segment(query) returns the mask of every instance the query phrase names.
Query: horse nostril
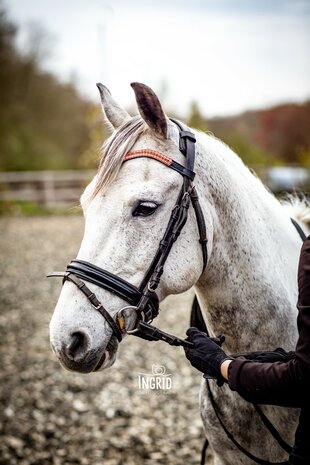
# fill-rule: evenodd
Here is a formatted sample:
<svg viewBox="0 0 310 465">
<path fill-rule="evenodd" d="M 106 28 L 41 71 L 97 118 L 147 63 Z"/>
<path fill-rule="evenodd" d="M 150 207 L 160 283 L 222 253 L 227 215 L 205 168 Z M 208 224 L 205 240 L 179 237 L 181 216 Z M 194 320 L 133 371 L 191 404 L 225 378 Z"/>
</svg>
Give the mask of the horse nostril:
<svg viewBox="0 0 310 465">
<path fill-rule="evenodd" d="M 78 332 L 74 332 L 71 336 L 71 340 L 66 349 L 67 356 L 71 359 L 77 361 L 75 360 L 80 359 L 84 357 L 88 349 L 88 345 L 89 341 L 88 336 L 84 333 L 80 331 L 76 331 Z"/>
</svg>

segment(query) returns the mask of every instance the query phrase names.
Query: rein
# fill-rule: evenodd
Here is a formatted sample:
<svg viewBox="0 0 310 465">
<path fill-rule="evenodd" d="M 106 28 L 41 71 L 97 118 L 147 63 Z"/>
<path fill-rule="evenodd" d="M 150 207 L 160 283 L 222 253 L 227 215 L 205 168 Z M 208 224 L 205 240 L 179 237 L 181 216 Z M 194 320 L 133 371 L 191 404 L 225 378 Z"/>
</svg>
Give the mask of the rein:
<svg viewBox="0 0 310 465">
<path fill-rule="evenodd" d="M 183 178 L 183 182 L 164 234 L 159 244 L 157 251 L 138 288 L 127 281 L 110 272 L 85 261 L 76 259 L 70 262 L 65 272 L 54 272 L 47 277 L 63 277 L 63 282 L 70 281 L 76 285 L 87 298 L 95 309 L 100 312 L 112 330 L 113 334 L 120 342 L 125 332 L 151 341 L 161 340 L 171 345 L 181 345 L 185 347 L 193 347 L 192 343 L 164 332 L 150 324 L 159 312 L 159 301 L 156 291 L 161 279 L 166 261 L 174 244 L 178 238 L 187 221 L 190 204 L 193 206 L 197 223 L 203 258 L 203 272 L 206 268 L 208 259 L 206 227 L 197 192 L 193 182 L 195 175 L 194 169 L 195 161 L 195 137 L 193 133 L 184 129 L 178 121 L 172 119 L 179 132 L 179 150 L 185 156 L 186 162 L 185 166 L 181 165 L 170 157 L 150 149 L 143 149 L 127 153 L 124 157 L 123 162 L 138 158 L 145 157 L 153 159 L 178 172 Z M 84 281 L 89 282 L 113 293 L 127 302 L 129 306 L 122 308 L 117 314 L 116 320 L 110 315 L 96 296 L 87 286 Z M 122 311 L 129 308 L 135 311 L 138 322 L 135 329 L 125 331 L 125 321 Z"/>
</svg>

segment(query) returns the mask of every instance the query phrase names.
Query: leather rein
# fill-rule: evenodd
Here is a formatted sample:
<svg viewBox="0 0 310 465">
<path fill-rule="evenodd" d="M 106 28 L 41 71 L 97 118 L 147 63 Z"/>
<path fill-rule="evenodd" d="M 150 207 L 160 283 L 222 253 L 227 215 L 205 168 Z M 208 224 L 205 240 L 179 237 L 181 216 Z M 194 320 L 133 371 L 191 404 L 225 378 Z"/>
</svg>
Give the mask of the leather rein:
<svg viewBox="0 0 310 465">
<path fill-rule="evenodd" d="M 174 244 L 178 238 L 187 221 L 190 202 L 194 208 L 199 234 L 199 239 L 202 248 L 203 262 L 203 272 L 206 268 L 208 259 L 206 226 L 196 189 L 193 183 L 195 176 L 194 168 L 195 162 L 195 137 L 193 133 L 183 127 L 178 121 L 171 119 L 177 127 L 179 132 L 179 150 L 185 156 L 186 162 L 184 166 L 175 161 L 170 157 L 153 150 L 145 149 L 130 152 L 125 155 L 123 162 L 138 158 L 145 157 L 156 160 L 183 176 L 183 182 L 175 205 L 172 211 L 164 234 L 159 244 L 157 251 L 138 288 L 127 281 L 112 273 L 83 260 L 76 259 L 71 261 L 65 272 L 53 272 L 47 277 L 62 277 L 64 282 L 69 281 L 76 285 L 80 291 L 84 294 L 92 305 L 104 318 L 112 330 L 114 335 L 120 343 L 125 332 L 151 341 L 162 340 L 171 345 L 181 345 L 187 347 L 193 347 L 192 343 L 167 333 L 150 324 L 159 312 L 159 301 L 156 291 L 161 279 L 166 261 Z M 87 286 L 84 281 L 89 282 L 113 293 L 124 300 L 129 304 L 118 312 L 115 321 L 96 296 Z M 125 331 L 125 320 L 122 311 L 126 309 L 131 309 L 136 312 L 137 324 L 134 329 Z"/>
</svg>

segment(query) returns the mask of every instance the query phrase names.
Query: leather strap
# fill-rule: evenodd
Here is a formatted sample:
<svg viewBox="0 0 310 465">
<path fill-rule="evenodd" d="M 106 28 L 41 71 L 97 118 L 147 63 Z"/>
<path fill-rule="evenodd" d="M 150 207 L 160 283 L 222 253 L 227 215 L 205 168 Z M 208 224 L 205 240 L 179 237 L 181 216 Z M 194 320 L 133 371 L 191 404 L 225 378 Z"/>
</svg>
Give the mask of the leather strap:
<svg viewBox="0 0 310 465">
<path fill-rule="evenodd" d="M 206 436 L 201 453 L 201 458 L 200 465 L 205 465 L 206 457 L 207 450 L 209 446 L 209 441 Z"/>
<path fill-rule="evenodd" d="M 209 398 L 215 413 L 218 420 L 227 436 L 230 440 L 240 451 L 254 462 L 260 465 L 283 465 L 287 464 L 287 461 L 283 462 L 273 462 L 267 461 L 256 456 L 251 453 L 244 448 L 234 437 L 228 430 L 225 425 L 219 413 L 219 409 L 212 392 L 210 386 L 209 382 L 210 381 L 206 380 Z"/>
<path fill-rule="evenodd" d="M 191 198 L 192 204 L 194 209 L 200 237 L 199 241 L 200 241 L 202 247 L 203 259 L 203 272 L 205 268 L 206 268 L 208 260 L 208 254 L 207 245 L 208 241 L 206 227 L 204 217 L 199 201 L 198 195 L 195 187 L 194 185 L 191 191 Z"/>
<path fill-rule="evenodd" d="M 67 272 L 72 273 L 84 280 L 90 282 L 115 294 L 137 308 L 138 313 L 140 304 L 140 310 L 144 312 L 145 320 L 149 321 L 157 316 L 159 311 L 159 304 L 158 297 L 156 293 L 137 289 L 136 287 L 114 274 L 83 260 L 74 260 L 67 266 Z"/>
<path fill-rule="evenodd" d="M 67 268 L 68 272 L 73 274 L 86 281 L 90 282 L 111 292 L 130 303 L 132 305 L 136 305 L 142 297 L 142 293 L 134 286 L 118 276 L 113 274 L 86 261 L 76 259 L 71 261 Z"/>
<path fill-rule="evenodd" d="M 150 158 L 160 162 L 164 164 L 168 167 L 174 170 L 183 176 L 188 178 L 193 181 L 195 177 L 195 172 L 185 167 L 166 155 L 160 153 L 153 150 L 145 149 L 135 151 L 127 153 L 122 161 L 125 162 L 134 159 L 146 157 L 144 158 Z"/>
<path fill-rule="evenodd" d="M 295 219 L 291 218 L 291 221 L 294 226 L 296 229 L 299 235 L 303 242 L 305 241 L 307 237 L 300 225 L 299 225 Z"/>
<path fill-rule="evenodd" d="M 207 235 L 206 227 L 204 217 L 199 201 L 198 195 L 195 186 L 191 186 L 190 190 L 190 194 L 192 203 L 194 209 L 199 232 L 200 240 L 199 238 L 202 247 L 203 259 L 203 268 L 202 272 L 204 271 L 207 265 L 208 258 L 207 243 L 208 242 Z M 187 130 L 184 130 L 183 126 L 176 120 L 171 118 L 178 128 L 179 132 L 179 149 L 186 157 L 186 165 L 190 170 L 194 170 L 195 158 L 195 145 L 196 139 L 194 134 Z M 189 186 L 185 185 L 185 188 L 189 189 Z"/>
<path fill-rule="evenodd" d="M 122 340 L 122 333 L 118 326 L 112 317 L 104 307 L 97 297 L 86 285 L 78 276 L 67 271 L 68 272 L 56 272 L 47 276 L 49 277 L 62 276 L 64 281 L 68 280 L 75 284 L 78 288 L 86 297 L 94 308 L 96 310 L 102 315 L 111 328 L 114 334 L 117 338 L 120 343 Z"/>
<path fill-rule="evenodd" d="M 288 453 L 291 453 L 293 447 L 289 445 L 280 435 L 280 434 L 262 410 L 257 404 L 253 404 L 255 409 L 260 417 L 265 426 L 269 431 L 281 447 L 284 450 Z"/>
</svg>

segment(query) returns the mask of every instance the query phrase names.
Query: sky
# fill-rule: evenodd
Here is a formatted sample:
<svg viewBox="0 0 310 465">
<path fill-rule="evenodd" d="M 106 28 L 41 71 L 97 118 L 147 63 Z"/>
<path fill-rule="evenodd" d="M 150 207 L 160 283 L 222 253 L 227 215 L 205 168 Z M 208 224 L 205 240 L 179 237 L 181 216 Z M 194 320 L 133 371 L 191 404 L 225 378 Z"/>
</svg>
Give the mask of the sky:
<svg viewBox="0 0 310 465">
<path fill-rule="evenodd" d="M 202 113 L 208 117 L 235 114 L 248 109 L 262 108 L 284 102 L 301 102 L 310 98 L 310 0 L 90 0 L 3 0 L 9 16 L 20 28 L 18 43 L 21 48 L 25 47 L 25 39 L 37 24 L 47 32 L 50 52 L 41 65 L 63 80 L 73 79 L 81 92 L 90 99 L 98 100 L 95 82 L 100 81 L 108 87 L 117 101 L 128 109 L 134 106 L 134 96 L 129 82 L 138 81 L 149 85 L 159 95 L 167 113 L 171 111 L 181 116 L 186 115 L 192 101 L 197 102 Z"/>
</svg>

